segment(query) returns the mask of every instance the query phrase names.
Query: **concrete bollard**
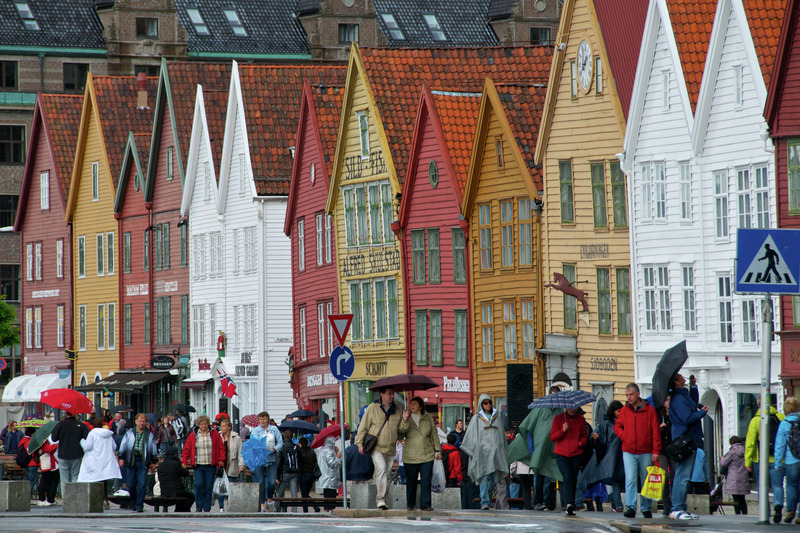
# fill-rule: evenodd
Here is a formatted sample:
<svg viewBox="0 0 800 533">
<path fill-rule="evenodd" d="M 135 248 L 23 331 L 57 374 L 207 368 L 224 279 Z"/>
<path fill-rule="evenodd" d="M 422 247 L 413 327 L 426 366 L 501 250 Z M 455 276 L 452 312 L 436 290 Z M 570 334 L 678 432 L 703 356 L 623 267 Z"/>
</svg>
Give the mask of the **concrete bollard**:
<svg viewBox="0 0 800 533">
<path fill-rule="evenodd" d="M 232 513 L 257 513 L 260 509 L 259 495 L 259 483 L 247 483 L 231 482 L 229 485 L 229 495 L 228 500 L 225 506 L 226 511 Z"/>
<path fill-rule="evenodd" d="M 701 515 L 710 515 L 710 498 L 708 494 L 688 494 L 686 499 L 687 511 L 694 514 Z"/>
<path fill-rule="evenodd" d="M 30 512 L 30 483 L 27 481 L 0 481 L 0 512 Z"/>
<path fill-rule="evenodd" d="M 355 509 L 376 509 L 376 499 L 377 489 L 376 485 L 369 483 L 356 483 L 348 482 L 348 503 L 350 508 Z"/>
<path fill-rule="evenodd" d="M 70 514 L 103 513 L 104 509 L 103 505 L 105 490 L 105 484 L 102 482 L 92 482 L 88 483 L 76 482 L 69 482 L 64 484 L 65 493 L 62 495 L 63 501 L 63 512 Z"/>
</svg>

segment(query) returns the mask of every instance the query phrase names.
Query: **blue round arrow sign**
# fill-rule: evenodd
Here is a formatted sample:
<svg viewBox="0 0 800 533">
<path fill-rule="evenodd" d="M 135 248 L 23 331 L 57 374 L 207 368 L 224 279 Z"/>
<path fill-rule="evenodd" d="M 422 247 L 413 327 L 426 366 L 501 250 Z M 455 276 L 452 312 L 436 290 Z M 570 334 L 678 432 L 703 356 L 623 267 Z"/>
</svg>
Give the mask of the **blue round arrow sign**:
<svg viewBox="0 0 800 533">
<path fill-rule="evenodd" d="M 336 346 L 330 356 L 330 369 L 333 376 L 340 381 L 345 381 L 351 377 L 355 368 L 355 360 L 353 352 L 347 346 Z"/>
<path fill-rule="evenodd" d="M 1 358 L 0 359 L 0 371 L 5 370 L 7 367 L 7 362 L 5 359 Z"/>
</svg>

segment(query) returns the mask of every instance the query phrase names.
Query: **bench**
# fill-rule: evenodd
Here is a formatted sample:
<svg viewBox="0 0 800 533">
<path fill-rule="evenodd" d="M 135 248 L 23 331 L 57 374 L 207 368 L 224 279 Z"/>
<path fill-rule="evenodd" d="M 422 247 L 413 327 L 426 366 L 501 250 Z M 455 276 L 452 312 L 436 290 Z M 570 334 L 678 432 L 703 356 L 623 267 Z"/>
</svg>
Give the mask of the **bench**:
<svg viewBox="0 0 800 533">
<path fill-rule="evenodd" d="M 272 501 L 277 503 L 281 512 L 285 512 L 290 507 L 301 507 L 305 505 L 309 507 L 323 507 L 327 506 L 340 507 L 344 506 L 342 498 L 294 498 L 288 497 L 286 498 L 273 498 Z"/>
<path fill-rule="evenodd" d="M 168 508 L 182 502 L 186 501 L 186 498 L 182 496 L 169 497 L 161 496 L 146 496 L 144 502 L 144 503 L 153 507 L 155 512 L 159 512 L 160 508 L 163 508 L 164 513 L 168 512 Z M 108 500 L 122 507 L 128 507 L 130 504 L 130 497 L 126 496 L 109 496 Z"/>
</svg>

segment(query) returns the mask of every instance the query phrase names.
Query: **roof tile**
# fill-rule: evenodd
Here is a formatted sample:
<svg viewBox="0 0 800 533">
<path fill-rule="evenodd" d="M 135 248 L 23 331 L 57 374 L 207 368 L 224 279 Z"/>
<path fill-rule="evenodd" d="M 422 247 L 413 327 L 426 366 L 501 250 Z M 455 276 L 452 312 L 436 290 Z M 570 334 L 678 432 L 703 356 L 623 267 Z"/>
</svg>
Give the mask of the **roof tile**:
<svg viewBox="0 0 800 533">
<path fill-rule="evenodd" d="M 39 31 L 26 29 L 13 1 L 3 0 L 0 3 L 0 44 L 14 47 L 29 46 L 38 46 L 68 48 L 105 49 L 102 33 L 103 28 L 94 8 L 94 0 L 73 0 L 58 2 L 51 0 L 26 0 L 29 7 L 39 27 Z"/>
<path fill-rule="evenodd" d="M 745 0 L 743 2 L 756 52 L 762 71 L 765 83 L 769 85 L 776 53 L 786 6 L 784 0 Z"/>
<path fill-rule="evenodd" d="M 711 33 L 716 11 L 717 0 L 667 0 L 667 5 L 679 55 L 682 65 L 691 107 L 694 113 L 698 98 L 710 40 Z"/>
<path fill-rule="evenodd" d="M 455 179 L 462 195 L 465 189 L 468 169 L 474 137 L 474 132 L 481 101 L 481 93 L 459 93 L 436 91 L 432 91 L 432 97 L 437 115 L 442 128 L 443 137 L 448 150 L 455 175 Z"/>
<path fill-rule="evenodd" d="M 41 94 L 41 101 L 43 118 L 47 125 L 50 144 L 53 150 L 59 183 L 59 187 L 62 199 L 66 200 L 68 194 L 76 148 L 84 97 L 80 95 L 65 95 Z"/>
</svg>

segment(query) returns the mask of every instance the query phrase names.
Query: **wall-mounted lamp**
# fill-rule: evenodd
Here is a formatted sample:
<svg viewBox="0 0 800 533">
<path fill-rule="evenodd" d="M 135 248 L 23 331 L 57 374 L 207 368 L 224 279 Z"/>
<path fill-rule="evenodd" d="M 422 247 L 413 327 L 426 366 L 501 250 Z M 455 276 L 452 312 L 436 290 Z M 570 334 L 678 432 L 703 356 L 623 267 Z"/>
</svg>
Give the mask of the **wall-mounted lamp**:
<svg viewBox="0 0 800 533">
<path fill-rule="evenodd" d="M 177 227 L 181 227 L 187 225 L 188 223 L 188 218 L 184 218 L 180 220 L 179 220 L 177 224 Z"/>
</svg>

